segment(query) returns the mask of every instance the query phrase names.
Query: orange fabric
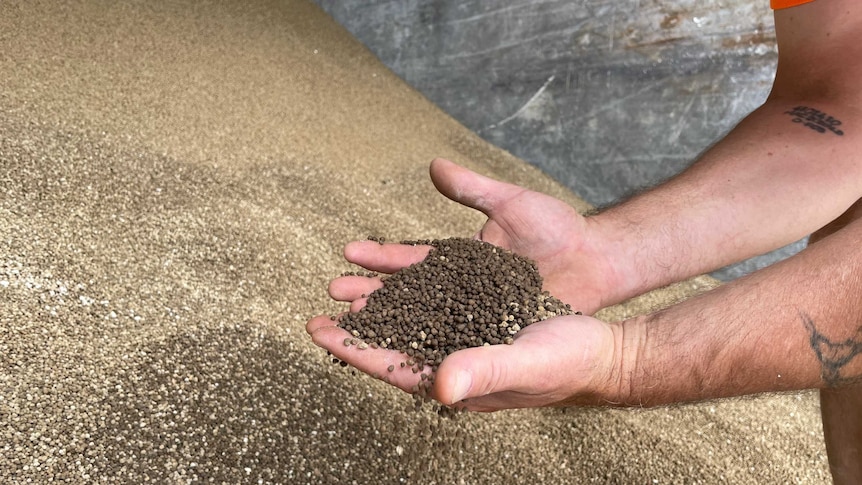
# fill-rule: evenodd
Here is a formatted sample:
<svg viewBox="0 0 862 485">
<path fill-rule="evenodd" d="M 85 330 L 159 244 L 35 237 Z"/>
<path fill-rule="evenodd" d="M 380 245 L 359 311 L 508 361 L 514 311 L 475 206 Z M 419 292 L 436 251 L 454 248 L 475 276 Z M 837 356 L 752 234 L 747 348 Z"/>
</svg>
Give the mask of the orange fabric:
<svg viewBox="0 0 862 485">
<path fill-rule="evenodd" d="M 799 5 L 813 1 L 814 0 L 770 0 L 770 2 L 772 9 L 780 9 L 787 8 Z"/>
</svg>

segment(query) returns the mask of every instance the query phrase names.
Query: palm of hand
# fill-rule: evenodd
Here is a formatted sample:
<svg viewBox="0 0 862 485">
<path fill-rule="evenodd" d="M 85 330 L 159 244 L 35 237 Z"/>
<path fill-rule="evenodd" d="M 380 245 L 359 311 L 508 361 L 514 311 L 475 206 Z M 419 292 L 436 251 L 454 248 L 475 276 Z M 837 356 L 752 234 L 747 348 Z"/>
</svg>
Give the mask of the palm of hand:
<svg viewBox="0 0 862 485">
<path fill-rule="evenodd" d="M 591 244 L 591 223 L 567 204 L 553 197 L 482 176 L 444 160 L 434 160 L 431 169 L 432 180 L 440 192 L 455 201 L 485 213 L 489 218 L 477 236 L 482 240 L 507 249 L 536 261 L 545 283 L 544 289 L 584 313 L 592 313 L 602 307 L 603 288 L 611 287 L 611 265 L 605 259 L 602 251 Z"/>
<path fill-rule="evenodd" d="M 600 296 L 596 290 L 601 286 L 597 257 L 588 254 L 584 243 L 588 229 L 587 221 L 570 206 L 559 200 L 544 194 L 523 190 L 493 208 L 478 237 L 490 243 L 510 250 L 535 261 L 544 280 L 544 289 L 569 304 L 575 309 L 589 314 L 600 308 Z"/>
</svg>

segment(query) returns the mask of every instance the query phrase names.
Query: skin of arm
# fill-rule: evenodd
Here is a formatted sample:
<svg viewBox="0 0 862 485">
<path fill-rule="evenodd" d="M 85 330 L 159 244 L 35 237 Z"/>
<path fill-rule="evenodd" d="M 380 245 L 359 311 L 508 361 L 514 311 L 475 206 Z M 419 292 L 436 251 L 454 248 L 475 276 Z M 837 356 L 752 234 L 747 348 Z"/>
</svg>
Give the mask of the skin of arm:
<svg viewBox="0 0 862 485">
<path fill-rule="evenodd" d="M 857 248 L 862 236 L 862 219 L 857 219 L 842 230 L 812 245 L 794 257 L 657 313 L 623 322 L 618 328 L 618 346 L 623 354 L 619 364 L 619 393 L 615 400 L 628 405 L 646 406 L 768 392 L 840 386 L 859 382 L 862 375 L 862 293 L 862 255 Z"/>
<path fill-rule="evenodd" d="M 786 245 L 822 227 L 843 213 L 859 198 L 862 175 L 862 139 L 858 127 L 862 118 L 862 90 L 858 87 L 862 74 L 862 12 L 858 3 L 851 0 L 819 1 L 775 12 L 776 33 L 779 45 L 779 64 L 773 88 L 768 100 L 682 174 L 654 189 L 587 220 L 596 239 L 589 244 L 607 248 L 614 255 L 617 290 L 611 290 L 616 301 Z M 841 136 L 827 129 L 823 133 L 807 128 L 792 112 L 801 105 L 840 120 Z"/>
</svg>

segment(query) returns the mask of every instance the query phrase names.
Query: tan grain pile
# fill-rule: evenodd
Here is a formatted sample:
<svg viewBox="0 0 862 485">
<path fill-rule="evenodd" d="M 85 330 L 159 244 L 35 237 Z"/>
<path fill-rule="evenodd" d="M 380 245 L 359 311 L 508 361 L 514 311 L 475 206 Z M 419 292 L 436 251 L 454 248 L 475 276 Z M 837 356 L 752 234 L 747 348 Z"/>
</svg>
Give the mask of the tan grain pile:
<svg viewBox="0 0 862 485">
<path fill-rule="evenodd" d="M 441 433 L 435 416 L 396 409 L 390 403 L 404 396 L 384 384 L 328 365 L 302 329 L 307 317 L 341 310 L 324 295 L 328 277 L 350 269 L 339 256 L 343 243 L 370 234 L 435 238 L 472 234 L 482 218 L 437 196 L 427 178 L 427 162 L 435 156 L 448 157 L 489 175 L 555 194 L 584 210 L 587 206 L 525 164 L 481 142 L 405 86 L 319 10 L 305 1 L 83 2 L 5 2 L 0 10 L 0 371 L 0 483 L 64 481 L 71 483 L 182 483 L 190 481 L 241 483 L 762 483 L 825 483 L 826 468 L 814 395 L 802 394 L 647 411 L 547 410 L 464 416 Z M 636 313 L 711 285 L 702 278 L 605 313 L 605 319 Z"/>
</svg>

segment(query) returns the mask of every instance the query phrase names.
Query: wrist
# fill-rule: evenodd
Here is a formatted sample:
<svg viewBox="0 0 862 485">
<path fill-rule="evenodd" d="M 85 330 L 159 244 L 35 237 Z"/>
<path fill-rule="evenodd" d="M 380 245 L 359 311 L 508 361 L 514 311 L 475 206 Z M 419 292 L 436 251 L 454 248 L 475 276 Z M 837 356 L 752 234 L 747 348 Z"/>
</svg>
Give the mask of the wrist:
<svg viewBox="0 0 862 485">
<path fill-rule="evenodd" d="M 621 406 L 642 406 L 646 404 L 642 396 L 637 393 L 635 383 L 640 363 L 639 358 L 642 354 L 642 348 L 646 340 L 645 326 L 643 324 L 646 317 L 642 316 L 616 323 L 611 327 L 614 331 L 615 344 L 613 356 L 613 364 L 614 373 L 612 383 L 613 383 L 614 401 Z"/>
<path fill-rule="evenodd" d="M 634 395 L 633 378 L 635 371 L 640 345 L 640 325 L 629 325 L 634 321 L 629 321 L 606 324 L 607 338 L 604 350 L 596 354 L 590 379 L 583 388 L 584 401 L 580 404 L 624 407 L 641 404 L 638 397 Z"/>
<path fill-rule="evenodd" d="M 595 266 L 601 268 L 602 277 L 598 279 L 599 309 L 620 303 L 649 290 L 640 272 L 633 252 L 636 245 L 627 240 L 626 230 L 619 228 L 617 224 L 599 214 L 585 218 L 586 228 L 586 236 L 584 240 L 584 251 L 593 258 Z M 636 229 L 629 228 L 628 233 Z"/>
<path fill-rule="evenodd" d="M 612 340 L 612 349 L 605 353 L 605 361 L 599 365 L 607 371 L 597 374 L 590 387 L 592 395 L 596 397 L 596 404 L 623 407 L 658 405 L 662 400 L 651 394 L 645 394 L 643 388 L 642 361 L 647 349 L 649 316 L 638 316 L 624 321 L 608 324 Z"/>
</svg>

